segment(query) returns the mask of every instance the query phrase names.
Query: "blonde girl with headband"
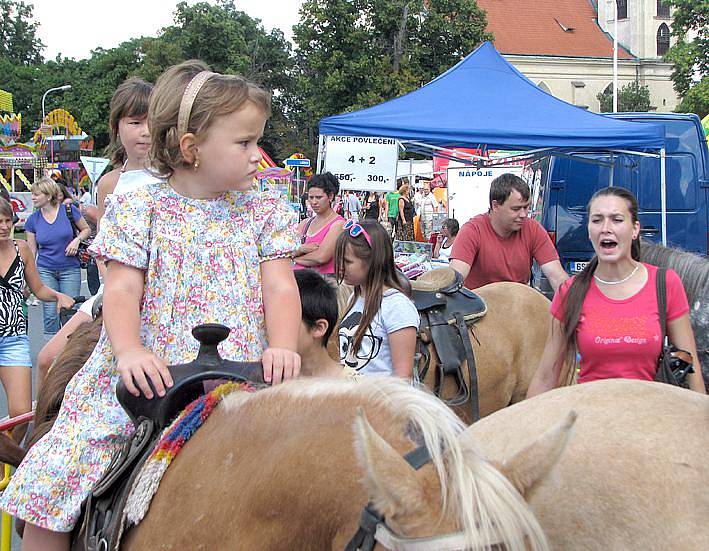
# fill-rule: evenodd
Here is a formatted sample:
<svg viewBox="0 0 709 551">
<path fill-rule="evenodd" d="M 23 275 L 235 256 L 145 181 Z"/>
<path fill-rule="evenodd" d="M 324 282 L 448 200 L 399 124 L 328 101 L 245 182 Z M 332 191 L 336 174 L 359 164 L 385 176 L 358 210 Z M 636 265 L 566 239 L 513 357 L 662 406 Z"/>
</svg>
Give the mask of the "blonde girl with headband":
<svg viewBox="0 0 709 551">
<path fill-rule="evenodd" d="M 297 247 L 296 214 L 278 194 L 260 193 L 252 184 L 261 157 L 257 146 L 270 111 L 270 95 L 241 77 L 211 73 L 202 62 L 189 61 L 168 69 L 157 82 L 150 100 L 151 164 L 162 180 L 125 194 L 108 196 L 99 234 L 91 248 L 107 265 L 104 298 L 104 330 L 91 357 L 68 385 L 58 418 L 52 430 L 33 446 L 0 499 L 0 507 L 26 521 L 23 548 L 34 550 L 68 549 L 70 532 L 77 520 L 83 502 L 133 428 L 114 395 L 120 377 L 131 392 L 153 398 L 153 387 L 160 397 L 173 382 L 165 365 L 187 362 L 195 358 L 199 346 L 190 333 L 196 324 L 215 322 L 231 327 L 230 337 L 219 346 L 223 356 L 232 360 L 262 360 L 265 380 L 275 383 L 299 375 L 300 358 L 296 352 L 301 315 L 298 289 L 291 268 L 291 255 Z"/>
<path fill-rule="evenodd" d="M 145 170 L 150 146 L 150 136 L 147 122 L 149 97 L 154 86 L 137 77 L 131 77 L 118 86 L 110 102 L 109 128 L 111 159 L 111 163 L 115 168 L 101 177 L 98 183 L 98 226 L 105 210 L 105 198 L 112 193 L 124 193 L 158 179 Z M 96 295 L 83 303 L 78 312 L 46 343 L 37 356 L 38 373 L 36 379 L 38 393 L 54 360 L 64 348 L 68 338 L 78 326 L 92 320 L 92 311 L 95 300 L 104 291 L 101 284 Z M 99 271 L 104 278 L 106 269 L 102 262 L 98 262 Z"/>
</svg>

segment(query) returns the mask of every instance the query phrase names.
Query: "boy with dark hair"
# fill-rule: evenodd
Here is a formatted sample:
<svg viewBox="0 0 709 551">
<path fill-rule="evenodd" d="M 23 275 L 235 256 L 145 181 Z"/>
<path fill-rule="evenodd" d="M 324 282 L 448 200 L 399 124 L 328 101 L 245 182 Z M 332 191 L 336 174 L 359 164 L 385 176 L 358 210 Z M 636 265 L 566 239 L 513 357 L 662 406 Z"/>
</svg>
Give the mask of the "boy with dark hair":
<svg viewBox="0 0 709 551">
<path fill-rule="evenodd" d="M 298 341 L 298 352 L 301 357 L 301 376 L 350 377 L 342 365 L 330 357 L 327 350 L 327 346 L 329 339 L 337 325 L 338 317 L 338 305 L 334 286 L 318 273 L 310 269 L 294 270 L 295 279 L 299 289 L 302 309 L 302 318 Z"/>
</svg>

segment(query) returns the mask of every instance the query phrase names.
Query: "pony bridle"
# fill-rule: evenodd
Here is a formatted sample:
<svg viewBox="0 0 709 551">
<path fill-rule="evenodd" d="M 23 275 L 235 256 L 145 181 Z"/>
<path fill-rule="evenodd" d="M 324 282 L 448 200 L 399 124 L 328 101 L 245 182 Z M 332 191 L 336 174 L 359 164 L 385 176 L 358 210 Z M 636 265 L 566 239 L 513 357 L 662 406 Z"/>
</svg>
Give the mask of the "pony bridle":
<svg viewBox="0 0 709 551">
<path fill-rule="evenodd" d="M 364 507 L 360 520 L 358 530 L 346 546 L 344 551 L 372 551 L 378 542 L 391 551 L 457 551 L 466 549 L 464 532 L 436 536 L 417 538 L 407 538 L 397 535 L 387 526 L 384 516 L 379 513 L 371 502 Z M 404 459 L 417 471 L 431 460 L 430 453 L 424 445 L 404 455 Z"/>
</svg>

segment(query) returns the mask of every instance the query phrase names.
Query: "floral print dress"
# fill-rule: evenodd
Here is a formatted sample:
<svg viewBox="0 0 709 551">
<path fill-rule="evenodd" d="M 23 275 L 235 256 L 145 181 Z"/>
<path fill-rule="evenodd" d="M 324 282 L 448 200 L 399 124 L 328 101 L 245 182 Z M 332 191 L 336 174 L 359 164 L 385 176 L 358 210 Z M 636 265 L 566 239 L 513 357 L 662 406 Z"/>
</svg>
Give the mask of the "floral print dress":
<svg viewBox="0 0 709 551">
<path fill-rule="evenodd" d="M 196 200 L 180 196 L 165 182 L 158 182 L 120 196 L 110 195 L 100 231 L 91 249 L 99 258 L 118 261 L 145 271 L 145 284 L 141 310 L 141 339 L 144 345 L 170 364 L 188 363 L 197 355 L 198 343 L 191 335 L 192 327 L 202 323 L 220 323 L 231 327 L 230 337 L 219 346 L 223 357 L 233 360 L 260 360 L 266 341 L 259 266 L 261 262 L 290 256 L 297 247 L 296 214 L 279 195 L 255 191 L 229 192 L 214 200 Z M 0 507 L 13 515 L 46 529 L 63 532 L 71 531 L 78 518 L 82 503 L 102 476 L 116 450 L 132 432 L 133 426 L 114 395 L 119 376 L 110 343 L 104 330 L 87 364 L 70 380 L 56 424 L 29 452 L 0 498 Z"/>
</svg>

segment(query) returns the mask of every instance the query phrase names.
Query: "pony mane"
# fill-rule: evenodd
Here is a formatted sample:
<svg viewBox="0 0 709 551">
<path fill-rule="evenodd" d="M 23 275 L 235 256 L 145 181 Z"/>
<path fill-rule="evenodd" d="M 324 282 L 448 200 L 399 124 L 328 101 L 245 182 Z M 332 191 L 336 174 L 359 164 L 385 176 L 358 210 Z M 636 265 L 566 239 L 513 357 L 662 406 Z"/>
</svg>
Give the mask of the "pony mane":
<svg viewBox="0 0 709 551">
<path fill-rule="evenodd" d="M 709 260 L 693 253 L 676 248 L 666 247 L 643 240 L 641 248 L 641 260 L 655 266 L 673 269 L 679 276 L 684 286 L 690 305 L 703 297 L 709 296 Z"/>
<path fill-rule="evenodd" d="M 351 382 L 334 379 L 298 379 L 270 389 L 268 394 L 279 393 L 291 400 L 303 401 L 310 407 L 316 407 L 312 403 L 347 396 L 362 404 L 388 411 L 393 418 L 401 421 L 403 426 L 413 423 L 432 457 L 432 463 L 437 473 L 441 488 L 444 515 L 455 515 L 466 538 L 466 545 L 471 548 L 488 548 L 489 542 L 501 537 L 507 549 L 513 551 L 548 549 L 546 539 L 537 520 L 523 499 L 508 480 L 478 453 L 470 439 L 458 439 L 466 426 L 449 408 L 429 392 L 412 387 L 409 383 L 394 377 L 383 377 Z M 222 407 L 237 408 L 247 401 L 258 399 L 259 392 L 247 396 L 225 397 Z"/>
</svg>

